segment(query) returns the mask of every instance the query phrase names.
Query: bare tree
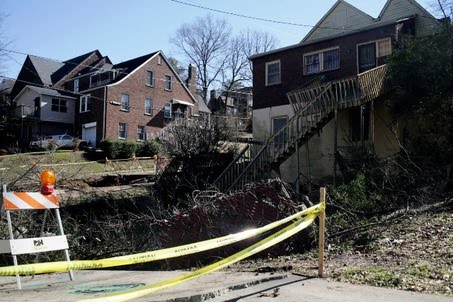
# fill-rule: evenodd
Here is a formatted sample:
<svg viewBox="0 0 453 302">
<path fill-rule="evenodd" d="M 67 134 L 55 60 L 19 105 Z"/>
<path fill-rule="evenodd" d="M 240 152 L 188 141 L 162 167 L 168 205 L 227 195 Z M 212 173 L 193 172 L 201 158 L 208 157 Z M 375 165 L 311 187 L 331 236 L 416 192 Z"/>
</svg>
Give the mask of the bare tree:
<svg viewBox="0 0 453 302">
<path fill-rule="evenodd" d="M 221 73 L 222 78 L 221 83 L 223 88 L 226 92 L 226 94 L 233 89 L 252 84 L 252 65 L 249 59 L 252 55 L 272 50 L 276 47 L 278 43 L 276 38 L 270 34 L 266 32 L 246 30 L 230 40 L 225 67 Z"/>
<path fill-rule="evenodd" d="M 243 70 L 243 75 L 242 77 L 251 82 L 252 78 L 252 63 L 248 58 L 253 55 L 266 52 L 275 49 L 279 43 L 277 39 L 271 34 L 267 32 L 247 30 L 247 31 L 241 33 L 242 47 L 242 52 L 244 57 L 247 58 L 248 68 Z"/>
<path fill-rule="evenodd" d="M 231 28 L 225 19 L 215 19 L 209 14 L 204 17 L 198 18 L 192 23 L 184 23 L 177 31 L 175 36 L 170 39 L 170 42 L 176 46 L 190 61 L 195 63 L 198 71 L 197 76 L 198 84 L 202 89 L 202 96 L 207 102 L 208 88 L 216 79 L 225 65 L 226 59 L 225 54 L 231 34 Z"/>
</svg>

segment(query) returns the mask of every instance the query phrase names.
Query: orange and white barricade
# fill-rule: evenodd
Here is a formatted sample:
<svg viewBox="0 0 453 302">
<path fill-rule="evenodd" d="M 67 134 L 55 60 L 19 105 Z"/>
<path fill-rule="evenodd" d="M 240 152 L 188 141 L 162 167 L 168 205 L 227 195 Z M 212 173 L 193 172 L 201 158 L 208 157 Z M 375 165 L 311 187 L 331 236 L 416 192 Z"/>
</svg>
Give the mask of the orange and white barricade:
<svg viewBox="0 0 453 302">
<path fill-rule="evenodd" d="M 5 209 L 9 232 L 9 239 L 0 240 L 0 253 L 10 253 L 13 258 L 14 265 L 18 266 L 17 255 L 37 253 L 60 250 L 64 250 L 66 260 L 70 261 L 67 238 L 64 232 L 59 209 L 59 201 L 55 193 L 47 194 L 43 194 L 40 192 L 6 192 L 6 185 L 3 185 L 3 194 L 2 211 Z M 43 226 L 41 230 L 41 237 L 14 239 L 13 228 L 10 211 L 18 211 L 20 210 L 45 210 L 43 222 Z M 54 210 L 58 225 L 58 230 L 60 235 L 44 237 L 42 233 L 47 215 L 47 210 Z M 22 288 L 20 276 L 16 275 L 17 286 L 19 290 Z M 69 277 L 73 281 L 73 273 L 69 270 Z"/>
</svg>

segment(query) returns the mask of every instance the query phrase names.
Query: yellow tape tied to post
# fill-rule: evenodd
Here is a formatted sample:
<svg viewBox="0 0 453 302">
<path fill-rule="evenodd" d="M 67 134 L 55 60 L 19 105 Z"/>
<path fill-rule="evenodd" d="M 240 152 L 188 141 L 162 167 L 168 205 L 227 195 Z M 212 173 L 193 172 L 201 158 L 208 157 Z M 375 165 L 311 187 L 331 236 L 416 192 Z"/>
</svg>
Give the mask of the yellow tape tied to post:
<svg viewBox="0 0 453 302">
<path fill-rule="evenodd" d="M 69 262 L 64 261 L 41 263 L 12 266 L 0 267 L 0 276 L 25 275 L 60 272 L 71 270 L 77 270 L 96 269 L 119 266 L 136 264 L 166 259 L 192 254 L 217 248 L 238 242 L 266 232 L 300 217 L 307 216 L 318 215 L 324 208 L 323 204 L 318 204 L 307 209 L 259 228 L 248 230 L 242 232 L 221 237 L 185 245 L 147 252 L 96 260 L 77 260 Z"/>
<path fill-rule="evenodd" d="M 115 294 L 91 299 L 83 300 L 80 302 L 116 302 L 127 301 L 141 297 L 164 289 L 202 276 L 221 269 L 262 251 L 287 239 L 310 225 L 314 220 L 318 216 L 319 212 L 315 212 L 303 217 L 298 218 L 298 220 L 281 230 L 273 234 L 253 245 L 237 253 L 222 260 L 192 272 L 154 284 L 120 292 Z M 319 208 L 322 212 L 324 210 L 325 204 L 318 204 Z"/>
</svg>

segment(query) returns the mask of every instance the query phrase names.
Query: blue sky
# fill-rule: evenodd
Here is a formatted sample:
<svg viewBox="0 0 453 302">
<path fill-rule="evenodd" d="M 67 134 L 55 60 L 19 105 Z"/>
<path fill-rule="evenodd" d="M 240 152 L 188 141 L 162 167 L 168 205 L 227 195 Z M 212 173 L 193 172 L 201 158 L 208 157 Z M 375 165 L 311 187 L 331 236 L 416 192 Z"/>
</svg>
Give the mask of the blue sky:
<svg viewBox="0 0 453 302">
<path fill-rule="evenodd" d="M 117 63 L 161 49 L 166 55 L 181 59 L 174 46 L 169 43 L 170 38 L 181 24 L 192 21 L 197 17 L 207 15 L 208 11 L 167 0 L 76 0 L 71 1 L 61 0 L 0 0 L 0 11 L 5 17 L 2 26 L 2 35 L 11 41 L 8 49 L 20 52 L 61 60 L 65 60 L 96 49 L 100 50 L 103 55 L 108 55 L 113 62 Z M 182 0 L 198 5 L 250 16 L 309 25 L 315 25 L 337 0 L 281 0 L 277 1 L 261 0 L 230 0 L 226 1 L 192 0 Z M 299 42 L 311 28 L 264 22 L 216 13 L 211 14 L 227 19 L 236 33 L 247 28 L 270 32 L 278 39 L 280 47 L 291 45 Z M 348 2 L 372 16 L 377 17 L 386 0 L 349 0 Z M 4 64 L 3 76 L 16 78 L 25 57 L 21 54 L 7 53 L 12 58 Z M 429 5 L 434 0 L 418 0 L 420 4 L 429 10 Z"/>
</svg>

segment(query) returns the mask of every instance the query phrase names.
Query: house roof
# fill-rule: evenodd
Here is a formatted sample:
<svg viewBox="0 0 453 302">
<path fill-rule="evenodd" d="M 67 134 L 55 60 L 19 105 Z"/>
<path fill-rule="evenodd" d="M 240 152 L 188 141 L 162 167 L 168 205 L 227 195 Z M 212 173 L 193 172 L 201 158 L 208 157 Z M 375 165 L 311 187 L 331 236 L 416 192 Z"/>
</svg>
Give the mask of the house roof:
<svg viewBox="0 0 453 302">
<path fill-rule="evenodd" d="M 143 64 L 148 60 L 159 52 L 158 51 L 126 61 L 113 65 L 113 69 L 115 69 L 119 71 L 118 76 L 112 81 L 108 84 L 112 84 L 118 82 L 124 78 L 128 75 L 134 70 Z"/>
<path fill-rule="evenodd" d="M 388 0 L 382 10 L 378 18 L 373 18 L 343 0 L 338 0 L 334 5 L 307 35 L 300 43 L 273 50 L 259 54 L 253 55 L 249 57 L 250 60 L 275 53 L 315 43 L 353 34 L 359 32 L 397 23 L 399 20 L 407 18 L 415 18 L 417 14 L 421 14 L 423 18 L 423 22 L 426 23 L 429 18 L 429 21 L 437 23 L 436 19 L 420 5 L 414 0 Z M 358 26 L 345 27 L 345 30 L 333 30 L 327 33 L 315 34 L 318 31 L 322 30 L 326 20 L 333 14 L 337 13 L 340 10 L 341 6 L 355 13 L 351 15 L 359 19 L 364 18 L 368 18 L 372 22 L 366 22 Z M 391 14 L 392 8 L 399 7 L 398 9 L 394 9 Z"/>
<path fill-rule="evenodd" d="M 330 9 L 307 34 L 300 43 L 309 42 L 313 40 L 318 40 L 324 37 L 328 37 L 333 35 L 337 35 L 343 32 L 346 32 L 373 24 L 374 18 L 354 6 L 343 0 L 338 0 Z"/>
<path fill-rule="evenodd" d="M 210 110 L 201 96 L 202 95 L 196 94 L 195 96 L 198 104 L 198 108 L 199 112 L 201 112 L 211 114 L 211 110 Z"/>
<path fill-rule="evenodd" d="M 52 79 L 52 74 L 54 73 L 62 67 L 64 66 L 64 63 L 49 59 L 32 55 L 28 55 L 28 57 L 33 65 L 35 69 L 37 74 L 41 80 L 42 84 L 47 85 L 49 86 L 53 84 Z"/>
<path fill-rule="evenodd" d="M 51 78 L 52 78 L 53 83 L 57 83 L 59 81 L 77 67 L 84 61 L 92 55 L 97 53 L 100 57 L 101 56 L 100 52 L 98 50 L 94 50 L 63 62 L 63 66 L 58 70 L 52 74 Z"/>
<path fill-rule="evenodd" d="M 42 95 L 44 95 L 62 98 L 67 98 L 76 99 L 76 98 L 72 93 L 64 92 L 66 91 L 61 91 L 54 89 L 45 87 L 41 87 L 30 85 L 26 85 L 18 94 L 15 99 L 19 99 L 23 93 L 27 90 L 32 90 Z"/>
</svg>

